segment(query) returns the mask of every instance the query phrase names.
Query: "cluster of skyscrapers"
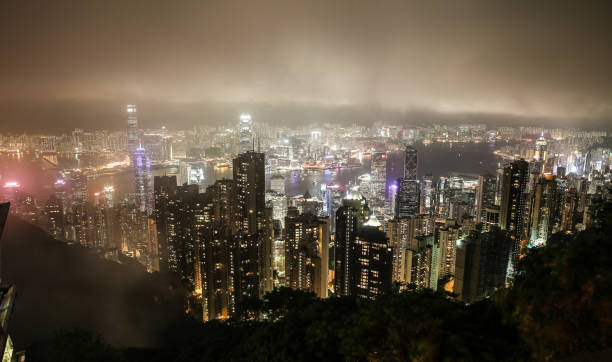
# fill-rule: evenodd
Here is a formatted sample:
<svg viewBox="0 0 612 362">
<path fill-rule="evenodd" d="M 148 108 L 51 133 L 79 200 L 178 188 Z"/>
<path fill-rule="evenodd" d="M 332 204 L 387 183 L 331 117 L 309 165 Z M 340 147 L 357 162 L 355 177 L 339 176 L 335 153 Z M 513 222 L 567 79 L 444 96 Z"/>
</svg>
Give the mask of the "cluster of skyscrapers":
<svg viewBox="0 0 612 362">
<path fill-rule="evenodd" d="M 598 147 L 585 152 L 560 152 L 560 140 L 552 146 L 544 136 L 519 144 L 519 155 L 509 156 L 505 145 L 497 150 L 509 161 L 494 172 L 477 175 L 420 175 L 417 143 L 492 140 L 497 136 L 479 125 L 455 128 L 438 127 L 409 130 L 383 126 L 367 136 L 352 128 L 339 132 L 318 129 L 302 133 L 279 129 L 255 128 L 250 114 L 241 114 L 236 129 L 207 134 L 195 130 L 189 139 L 180 132 L 171 137 L 164 130 L 146 133 L 138 125 L 137 106 L 128 104 L 124 145 L 125 167 L 133 176 L 131 190 L 124 198 L 110 184 L 92 195 L 87 182 L 98 174 L 77 168 L 62 169 L 62 178 L 55 182 L 52 194 L 41 207 L 14 182 L 5 184 L 2 198 L 15 202 L 15 214 L 42 226 L 56 238 L 102 250 L 108 259 L 132 256 L 152 271 L 172 273 L 181 278 L 190 291 L 190 311 L 201 310 L 203 320 L 230 318 L 239 314 L 243 301 L 261 297 L 279 286 L 308 291 L 320 297 L 347 296 L 374 298 L 397 283 L 403 288 L 446 290 L 468 303 L 487 297 L 513 280 L 518 260 L 528 248 L 543 246 L 555 232 L 571 233 L 591 226 L 593 209 L 600 199 L 610 199 L 610 154 Z M 302 172 L 330 173 L 367 165 L 369 159 L 370 170 L 345 183 L 322 181 L 298 194 L 286 185 L 301 185 Z M 228 176 L 205 183 L 200 162 L 213 162 L 215 169 L 232 169 Z M 592 147 L 601 134 L 571 133 L 570 146 Z M 80 143 L 88 135 L 76 132 L 77 149 L 93 147 Z M 153 175 L 154 165 L 179 171 Z"/>
</svg>

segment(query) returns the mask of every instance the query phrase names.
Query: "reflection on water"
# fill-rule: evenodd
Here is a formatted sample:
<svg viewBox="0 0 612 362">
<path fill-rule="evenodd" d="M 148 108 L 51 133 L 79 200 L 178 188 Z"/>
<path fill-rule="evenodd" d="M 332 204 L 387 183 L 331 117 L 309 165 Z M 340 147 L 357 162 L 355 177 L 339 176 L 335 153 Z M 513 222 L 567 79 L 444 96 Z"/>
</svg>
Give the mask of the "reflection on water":
<svg viewBox="0 0 612 362">
<path fill-rule="evenodd" d="M 426 146 L 417 143 L 416 147 L 419 152 L 419 175 L 430 173 L 434 178 L 452 173 L 481 174 L 487 171 L 491 172 L 496 169 L 496 159 L 493 153 L 493 145 L 488 143 L 472 144 L 449 144 L 436 143 Z M 35 159 L 33 155 L 8 156 L 0 154 L 0 167 L 1 183 L 11 180 L 19 181 L 25 191 L 39 198 L 46 198 L 52 191 L 51 186 L 59 176 L 59 169 L 51 167 L 41 159 Z M 357 183 L 357 177 L 370 171 L 369 159 L 364 157 L 364 166 L 357 168 L 317 171 L 294 171 L 281 173 L 285 178 L 287 194 L 291 196 L 302 194 L 308 190 L 312 195 L 316 194 L 322 184 L 336 184 L 345 185 Z M 88 179 L 89 194 L 100 191 L 107 185 L 113 185 L 116 193 L 115 197 L 120 198 L 131 192 L 133 188 L 134 176 L 132 171 L 124 171 L 119 173 L 99 175 Z M 211 185 L 217 179 L 233 177 L 230 168 L 216 168 L 212 165 L 201 163 L 204 175 L 203 186 Z M 387 172 L 390 180 L 400 177 L 403 171 L 401 152 L 389 154 Z M 74 165 L 68 167 L 85 167 L 85 164 L 94 166 L 106 163 L 112 160 L 86 158 L 77 159 L 60 158 L 57 163 L 63 167 L 67 164 Z M 151 170 L 152 176 L 169 175 L 177 175 L 181 172 L 175 166 Z M 268 188 L 271 174 L 267 174 Z"/>
</svg>

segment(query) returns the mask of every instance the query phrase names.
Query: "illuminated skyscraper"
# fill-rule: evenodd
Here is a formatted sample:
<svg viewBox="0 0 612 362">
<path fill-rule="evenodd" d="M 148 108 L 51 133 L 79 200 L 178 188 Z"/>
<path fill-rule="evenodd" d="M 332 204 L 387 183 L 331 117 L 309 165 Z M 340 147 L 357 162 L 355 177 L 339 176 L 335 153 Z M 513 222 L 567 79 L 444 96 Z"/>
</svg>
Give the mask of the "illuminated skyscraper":
<svg viewBox="0 0 612 362">
<path fill-rule="evenodd" d="M 310 214 L 299 215 L 297 208 L 290 208 L 285 223 L 286 227 L 285 256 L 285 275 L 286 285 L 292 288 L 313 292 L 320 298 L 326 298 L 329 260 L 329 224 L 327 218 L 320 218 Z"/>
<path fill-rule="evenodd" d="M 387 235 L 389 239 L 390 245 L 393 251 L 392 281 L 402 283 L 412 283 L 411 276 L 413 254 L 417 251 L 419 247 L 417 237 L 422 235 L 420 225 L 420 220 L 416 218 L 403 218 L 399 219 L 394 219 L 389 221 L 387 227 Z"/>
<path fill-rule="evenodd" d="M 74 170 L 69 176 L 72 188 L 72 201 L 71 208 L 72 210 L 70 223 L 72 227 L 70 239 L 75 241 L 81 245 L 85 246 L 90 245 L 87 236 L 88 223 L 87 206 L 88 200 L 87 177 L 81 170 Z"/>
<path fill-rule="evenodd" d="M 395 218 L 414 217 L 419 213 L 420 205 L 420 187 L 419 183 L 416 179 L 402 178 L 398 180 L 399 186 L 396 199 Z"/>
<path fill-rule="evenodd" d="M 377 214 L 378 217 L 383 218 L 385 212 L 386 188 L 386 178 L 387 154 L 383 152 L 374 152 L 371 157 L 370 188 L 371 186 L 369 204 L 373 212 Z"/>
<path fill-rule="evenodd" d="M 385 233 L 380 223 L 373 213 L 368 221 L 363 224 L 359 229 L 355 235 L 355 239 L 351 248 L 350 256 L 351 270 L 349 277 L 349 294 L 357 297 L 373 299 L 391 287 L 392 275 L 392 251 Z"/>
<path fill-rule="evenodd" d="M 484 222 L 486 219 L 486 208 L 492 205 L 495 205 L 495 197 L 497 185 L 497 181 L 495 176 L 490 174 L 479 175 L 478 183 L 478 187 L 476 203 L 476 214 L 477 222 Z"/>
<path fill-rule="evenodd" d="M 237 183 L 239 197 L 239 201 L 243 217 L 243 227 L 242 231 L 246 234 L 253 235 L 257 233 L 258 218 L 260 218 L 265 207 L 265 157 L 264 153 L 249 151 L 237 156 L 233 161 L 233 178 Z"/>
<path fill-rule="evenodd" d="M 433 180 L 432 174 L 428 174 L 423 177 L 421 182 L 420 199 L 420 212 L 424 214 L 432 215 L 435 211 L 436 199 L 435 186 Z"/>
<path fill-rule="evenodd" d="M 404 174 L 404 178 L 411 180 L 418 180 L 418 174 L 417 170 L 418 164 L 418 155 L 417 150 L 413 147 L 407 144 L 405 151 Z"/>
<path fill-rule="evenodd" d="M 359 272 L 354 270 L 354 266 L 353 259 L 355 258 L 354 245 L 356 238 L 356 234 L 358 230 L 368 218 L 370 212 L 365 199 L 356 191 L 350 191 L 345 199 L 343 200 L 343 204 L 336 212 L 335 249 L 335 294 L 338 296 L 347 296 L 351 294 L 351 285 L 352 278 Z"/>
<path fill-rule="evenodd" d="M 154 212 L 154 217 L 156 223 L 160 270 L 165 271 L 169 268 L 168 263 L 168 242 L 169 234 L 173 232 L 172 229 L 174 227 L 168 224 L 168 217 L 170 200 L 173 198 L 176 192 L 177 184 L 176 176 L 155 176 L 154 181 L 154 199 L 155 203 Z"/>
<path fill-rule="evenodd" d="M 127 139 L 128 153 L 132 162 L 132 165 L 134 165 L 134 161 L 132 156 L 136 151 L 140 144 L 139 139 L 139 133 L 137 115 L 137 110 L 136 105 L 129 104 L 131 105 L 127 105 Z"/>
<path fill-rule="evenodd" d="M 154 203 L 153 196 L 153 191 L 151 183 L 150 160 L 148 154 L 144 148 L 138 147 L 133 154 L 133 164 L 135 175 L 135 201 L 141 212 L 148 214 L 152 212 Z"/>
<path fill-rule="evenodd" d="M 531 202 L 531 215 L 529 228 L 530 232 L 529 247 L 535 247 L 544 245 L 550 236 L 553 230 L 554 218 L 557 212 L 557 183 L 554 176 L 550 174 L 544 174 L 539 180 L 536 185 Z"/>
<path fill-rule="evenodd" d="M 513 274 L 513 269 L 517 262 L 520 254 L 521 242 L 526 237 L 525 232 L 525 226 L 526 220 L 525 213 L 527 198 L 526 192 L 529 179 L 529 164 L 523 160 L 517 160 L 504 167 L 502 185 L 501 202 L 499 222 L 501 230 L 508 232 L 513 242 L 511 262 L 509 274 Z"/>
<path fill-rule="evenodd" d="M 547 142 L 543 135 L 537 139 L 536 142 L 536 147 L 534 156 L 534 160 L 539 161 L 546 161 L 547 159 Z"/>
<path fill-rule="evenodd" d="M 242 215 L 239 207 L 237 186 L 235 180 L 223 179 L 208 187 L 207 192 L 210 196 L 212 208 L 212 227 L 210 240 L 205 242 L 204 259 L 204 297 L 207 302 L 207 315 L 205 319 L 226 319 L 234 314 L 237 300 L 235 290 L 236 266 L 238 262 L 237 257 L 239 241 L 236 236 L 240 232 Z"/>
<path fill-rule="evenodd" d="M 64 212 L 63 208 L 62 201 L 53 194 L 47 201 L 44 208 L 44 212 L 47 220 L 47 229 L 48 233 L 52 235 L 55 239 L 60 240 L 64 240 Z"/>
<path fill-rule="evenodd" d="M 253 123 L 250 114 L 246 113 L 240 114 L 239 127 L 239 153 L 244 153 L 248 151 L 254 151 L 253 146 Z"/>
</svg>

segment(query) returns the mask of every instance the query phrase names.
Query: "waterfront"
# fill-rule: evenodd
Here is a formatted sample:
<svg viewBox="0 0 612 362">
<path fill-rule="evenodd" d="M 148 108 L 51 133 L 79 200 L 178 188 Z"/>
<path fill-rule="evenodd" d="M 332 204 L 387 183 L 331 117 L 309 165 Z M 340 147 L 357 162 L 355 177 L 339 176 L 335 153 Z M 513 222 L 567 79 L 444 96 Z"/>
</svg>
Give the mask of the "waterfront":
<svg viewBox="0 0 612 362">
<path fill-rule="evenodd" d="M 414 146 L 419 152 L 419 177 L 429 173 L 435 178 L 455 173 L 474 176 L 487 172 L 494 172 L 497 166 L 498 159 L 493 153 L 496 145 L 487 143 L 436 143 L 425 145 L 419 143 Z M 10 157 L 3 155 L 0 161 L 1 182 L 16 181 L 20 183 L 24 191 L 33 195 L 41 201 L 53 191 L 52 183 L 60 177 L 59 169 L 44 168 L 43 163 L 29 155 L 23 155 L 19 157 Z M 358 176 L 370 172 L 369 157 L 364 157 L 362 167 L 312 171 L 288 171 L 280 173 L 285 177 L 287 195 L 292 196 L 299 195 L 308 191 L 314 196 L 322 184 L 336 184 L 343 185 L 356 184 Z M 88 191 L 90 195 L 101 190 L 107 185 L 112 185 L 115 190 L 115 198 L 123 198 L 132 191 L 134 177 L 131 170 L 93 174 L 88 177 Z M 232 177 L 232 168 L 217 168 L 210 164 L 203 162 L 199 163 L 203 172 L 202 188 L 210 185 L 219 179 Z M 390 152 L 387 166 L 388 180 L 395 180 L 403 171 L 402 165 L 403 159 L 400 152 Z M 151 176 L 170 175 L 180 175 L 179 167 L 170 167 L 152 168 Z M 272 173 L 268 173 L 266 182 L 268 187 Z"/>
</svg>

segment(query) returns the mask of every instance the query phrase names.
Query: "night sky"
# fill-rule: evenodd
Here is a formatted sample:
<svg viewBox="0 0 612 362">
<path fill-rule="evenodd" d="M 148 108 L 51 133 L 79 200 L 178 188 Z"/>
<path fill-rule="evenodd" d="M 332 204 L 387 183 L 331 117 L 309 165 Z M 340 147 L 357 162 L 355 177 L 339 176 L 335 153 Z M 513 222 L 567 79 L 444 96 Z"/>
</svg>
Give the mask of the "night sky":
<svg viewBox="0 0 612 362">
<path fill-rule="evenodd" d="M 125 103 L 138 103 L 143 126 L 191 127 L 195 124 L 235 123 L 240 111 L 251 111 L 256 121 L 285 122 L 365 122 L 375 120 L 422 122 L 429 120 L 516 122 L 610 128 L 612 116 L 612 1 L 200 1 L 85 1 L 79 0 L 31 1 L 7 0 L 0 2 L 0 131 L 59 131 L 73 128 L 121 128 Z"/>
</svg>

